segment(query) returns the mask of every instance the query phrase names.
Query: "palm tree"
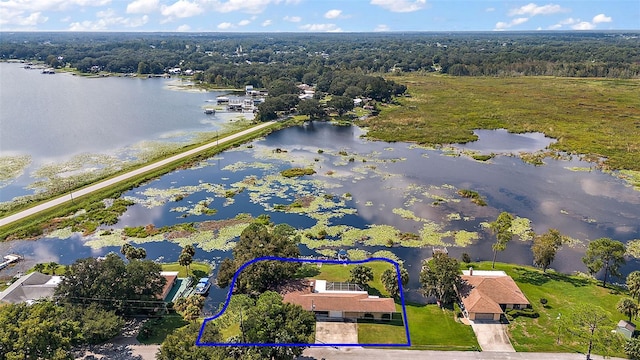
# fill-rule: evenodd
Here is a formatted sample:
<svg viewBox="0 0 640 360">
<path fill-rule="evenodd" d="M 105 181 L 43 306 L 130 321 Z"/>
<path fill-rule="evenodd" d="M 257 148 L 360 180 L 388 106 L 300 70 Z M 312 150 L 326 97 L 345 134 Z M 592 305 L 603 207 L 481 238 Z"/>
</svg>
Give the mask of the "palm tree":
<svg viewBox="0 0 640 360">
<path fill-rule="evenodd" d="M 633 271 L 627 276 L 626 281 L 630 296 L 637 301 L 640 301 L 640 271 Z"/>
<path fill-rule="evenodd" d="M 629 322 L 631 322 L 633 317 L 637 314 L 639 310 L 638 306 L 633 299 L 629 298 L 622 298 L 617 304 L 617 310 L 622 313 L 628 316 L 629 320 Z"/>
<path fill-rule="evenodd" d="M 37 272 L 43 273 L 44 269 L 45 269 L 45 265 L 42 263 L 38 263 L 34 266 L 34 270 Z"/>
<path fill-rule="evenodd" d="M 52 275 L 56 275 L 55 274 L 56 269 L 60 267 L 61 266 L 57 263 L 55 262 L 51 262 L 47 264 L 47 268 L 52 271 Z"/>
</svg>

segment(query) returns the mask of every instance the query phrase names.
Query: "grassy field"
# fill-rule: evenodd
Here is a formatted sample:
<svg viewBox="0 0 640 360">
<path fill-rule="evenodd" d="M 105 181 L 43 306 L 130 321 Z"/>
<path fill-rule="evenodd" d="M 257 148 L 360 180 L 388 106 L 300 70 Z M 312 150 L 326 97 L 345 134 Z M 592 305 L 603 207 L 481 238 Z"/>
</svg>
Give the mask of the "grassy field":
<svg viewBox="0 0 640 360">
<path fill-rule="evenodd" d="M 368 136 L 387 141 L 413 141 L 426 144 L 443 144 L 473 141 L 476 137 L 471 133 L 475 129 L 490 129 L 505 128 L 513 132 L 541 132 L 558 140 L 551 148 L 571 153 L 607 157 L 605 166 L 615 169 L 640 170 L 640 107 L 640 81 L 632 80 L 560 78 L 541 77 L 498 78 L 484 77 L 453 77 L 438 75 L 416 75 L 393 77 L 394 81 L 407 85 L 410 97 L 398 99 L 401 106 L 394 105 L 383 107 L 380 115 L 369 119 L 364 123 L 371 128 Z"/>
<path fill-rule="evenodd" d="M 471 327 L 460 323 L 455 320 L 455 313 L 450 310 L 443 310 L 434 305 L 407 304 L 406 308 L 412 347 L 418 349 L 473 350 L 477 349 L 478 345 Z M 363 344 L 406 343 L 405 327 L 396 325 L 359 323 L 358 328 L 359 342 Z M 318 275 L 313 277 L 330 281 L 347 281 L 349 277 L 349 270 L 356 265 L 332 265 L 323 264 Z M 374 274 L 374 279 L 370 284 L 370 294 L 378 293 L 382 296 L 389 296 L 380 280 L 381 275 L 387 268 L 392 268 L 391 264 L 381 261 L 362 264 L 371 267 Z M 396 312 L 402 312 L 401 304 L 396 304 Z"/>
<path fill-rule="evenodd" d="M 161 264 L 163 271 L 179 271 L 178 277 L 183 278 L 193 275 L 198 278 L 205 277 L 209 275 L 212 269 L 210 264 L 202 262 L 193 262 L 190 266 L 190 270 L 188 275 L 185 267 L 180 265 L 177 261 L 172 263 L 165 263 Z"/>
<path fill-rule="evenodd" d="M 513 345 L 516 351 L 547 352 L 586 352 L 586 345 L 578 342 L 574 337 L 561 327 L 558 319 L 559 313 L 561 321 L 571 321 L 572 314 L 578 306 L 582 304 L 592 307 L 600 307 L 605 310 L 609 319 L 607 327 L 613 329 L 619 320 L 626 318 L 616 310 L 616 304 L 624 295 L 614 289 L 601 287 L 595 280 L 574 276 L 565 275 L 548 271 L 546 275 L 540 270 L 525 266 L 496 263 L 496 270 L 502 270 L 512 277 L 526 296 L 534 308 L 541 316 L 537 319 L 522 317 L 515 318 L 509 326 L 509 334 Z M 474 269 L 491 270 L 491 262 L 473 264 Z M 612 349 L 614 356 L 625 357 L 621 349 Z M 545 298 L 549 301 L 544 308 L 540 302 L 540 298 Z M 560 344 L 556 343 L 559 334 Z"/>
<path fill-rule="evenodd" d="M 141 343 L 146 345 L 155 344 L 161 344 L 167 336 L 179 328 L 187 325 L 188 321 L 184 320 L 179 314 L 172 314 L 156 319 L 149 319 L 145 325 L 150 329 L 150 333 L 148 337 L 138 335 L 137 340 Z"/>
<path fill-rule="evenodd" d="M 335 282 L 347 282 L 350 275 L 350 270 L 357 265 L 354 265 L 323 264 L 318 275 L 314 278 Z M 389 293 L 385 289 L 380 280 L 383 272 L 387 269 L 392 269 L 393 267 L 391 264 L 383 261 L 373 261 L 369 263 L 361 264 L 372 268 L 374 276 L 373 280 L 368 284 L 370 285 L 369 294 L 376 295 L 387 297 L 389 297 Z"/>
</svg>

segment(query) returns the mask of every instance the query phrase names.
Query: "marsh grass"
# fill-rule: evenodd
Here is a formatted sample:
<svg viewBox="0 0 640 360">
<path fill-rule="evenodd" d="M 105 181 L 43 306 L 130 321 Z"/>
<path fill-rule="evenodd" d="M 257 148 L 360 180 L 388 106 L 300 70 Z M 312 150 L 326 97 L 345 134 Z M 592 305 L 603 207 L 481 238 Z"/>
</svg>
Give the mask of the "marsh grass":
<svg viewBox="0 0 640 360">
<path fill-rule="evenodd" d="M 473 133 L 473 129 L 492 129 L 505 128 L 512 132 L 541 132 L 557 140 L 550 149 L 576 154 L 590 155 L 593 159 L 604 157 L 603 167 L 618 169 L 640 170 L 640 107 L 640 80 L 591 79 L 540 77 L 502 78 L 480 77 L 456 77 L 414 74 L 405 76 L 394 77 L 394 81 L 407 85 L 411 97 L 397 99 L 401 105 L 384 106 L 380 115 L 363 121 L 369 128 L 368 137 L 389 141 L 403 141 L 432 144 L 464 143 L 478 139 Z"/>
</svg>

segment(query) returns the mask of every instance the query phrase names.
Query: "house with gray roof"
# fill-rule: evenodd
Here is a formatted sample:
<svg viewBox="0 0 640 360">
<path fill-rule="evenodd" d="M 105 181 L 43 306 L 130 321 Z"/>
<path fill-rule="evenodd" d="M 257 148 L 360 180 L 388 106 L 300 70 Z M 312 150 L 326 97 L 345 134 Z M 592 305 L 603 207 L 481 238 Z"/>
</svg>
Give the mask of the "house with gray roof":
<svg viewBox="0 0 640 360">
<path fill-rule="evenodd" d="M 27 303 L 32 303 L 38 300 L 46 298 L 52 298 L 55 290 L 58 285 L 62 280 L 62 276 L 56 276 L 48 275 L 37 272 L 33 272 L 21 277 L 2 292 L 0 292 L 0 303 L 9 303 L 13 304 L 26 302 Z"/>
</svg>

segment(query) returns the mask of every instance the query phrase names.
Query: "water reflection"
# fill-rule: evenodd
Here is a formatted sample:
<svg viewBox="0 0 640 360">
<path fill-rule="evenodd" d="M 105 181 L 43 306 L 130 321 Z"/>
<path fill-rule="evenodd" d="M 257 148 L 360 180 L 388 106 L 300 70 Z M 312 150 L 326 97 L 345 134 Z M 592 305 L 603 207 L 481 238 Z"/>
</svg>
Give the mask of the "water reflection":
<svg viewBox="0 0 640 360">
<path fill-rule="evenodd" d="M 532 166 L 513 156 L 497 156 L 488 163 L 461 156 L 452 157 L 439 150 L 426 149 L 403 143 L 370 142 L 362 138 L 362 129 L 355 127 L 337 127 L 327 123 L 311 123 L 282 130 L 244 146 L 230 150 L 191 169 L 175 171 L 124 194 L 140 203 L 128 210 L 115 227 L 153 225 L 157 227 L 182 223 L 229 219 L 240 213 L 249 213 L 255 217 L 267 212 L 275 223 L 287 223 L 302 231 L 324 221 L 330 226 L 345 225 L 349 228 L 364 229 L 372 225 L 391 225 L 401 232 L 419 233 L 426 225 L 438 227 L 441 233 L 463 230 L 476 233 L 479 238 L 466 247 L 457 246 L 450 235 L 442 237 L 452 256 L 458 257 L 465 251 L 475 260 L 486 260 L 492 257 L 493 236 L 482 228 L 481 223 L 494 220 L 502 210 L 531 221 L 533 229 L 539 234 L 552 227 L 579 241 L 574 247 L 564 246 L 551 267 L 563 272 L 587 271 L 581 261 L 587 242 L 602 236 L 624 241 L 640 238 L 640 194 L 612 176 L 597 171 L 579 172 L 567 170 L 573 167 L 585 167 L 589 165 L 576 159 L 562 160 L 545 159 L 546 166 Z M 30 242 L 15 242 L 22 252 L 37 259 L 58 256 L 61 263 L 69 263 L 76 258 L 117 251 L 120 247 L 106 247 L 96 252 L 83 245 L 83 240 L 76 237 L 64 240 L 47 239 Z M 421 260 L 431 256 L 431 247 L 406 248 L 400 243 L 392 247 L 357 245 L 353 246 L 367 251 L 390 250 L 404 261 L 410 273 L 410 301 L 419 300 L 418 282 Z M 289 213 L 275 210 L 276 205 L 286 205 L 304 196 L 316 199 L 331 198 L 331 206 L 317 212 Z M 530 243 L 514 239 L 497 260 L 531 265 Z M 151 259 L 164 256 L 165 261 L 176 260 L 181 247 L 167 241 L 142 244 Z M 292 167 L 314 167 L 316 175 L 288 181 L 278 175 L 280 171 Z M 488 206 L 480 207 L 458 196 L 457 189 L 475 189 L 486 199 Z M 519 148 L 517 138 L 528 144 L 530 138 L 504 133 L 505 137 L 516 136 L 505 143 L 494 143 L 494 149 Z M 204 199 L 215 213 L 194 215 L 188 211 Z M 220 251 L 206 252 L 199 248 L 196 258 L 211 260 L 231 255 Z M 225 288 L 213 292 L 206 309 L 215 310 L 215 303 L 224 298 Z M 253 184 L 231 198 L 225 194 L 247 181 Z M 177 201 L 163 193 L 174 189 L 184 192 L 184 199 Z M 638 268 L 638 261 L 632 260 L 623 270 L 627 272 Z M 315 250 L 303 248 L 305 254 L 313 254 Z M 35 247 L 44 247 L 39 254 Z"/>
<path fill-rule="evenodd" d="M 545 149 L 551 144 L 556 142 L 554 139 L 546 137 L 543 133 L 524 133 L 520 134 L 510 133 L 504 129 L 499 129 L 495 130 L 474 130 L 474 134 L 478 136 L 479 140 L 455 146 L 466 150 L 475 151 L 483 153 L 509 153 L 534 152 Z"/>
</svg>

